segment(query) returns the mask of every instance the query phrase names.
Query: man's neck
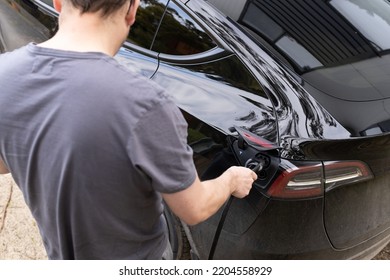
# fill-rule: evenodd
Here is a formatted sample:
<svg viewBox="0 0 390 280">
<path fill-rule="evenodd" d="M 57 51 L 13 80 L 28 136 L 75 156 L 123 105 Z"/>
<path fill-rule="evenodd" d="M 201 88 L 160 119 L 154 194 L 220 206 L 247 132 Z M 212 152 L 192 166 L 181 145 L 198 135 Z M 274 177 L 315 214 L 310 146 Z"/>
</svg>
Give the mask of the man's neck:
<svg viewBox="0 0 390 280">
<path fill-rule="evenodd" d="M 56 35 L 47 41 L 40 44 L 40 46 L 49 48 L 81 52 L 101 52 L 111 56 L 115 55 L 123 42 L 121 42 L 121 38 L 118 39 L 117 32 L 112 31 L 115 29 L 112 22 L 105 20 L 103 20 L 95 15 L 91 14 L 85 14 L 81 15 L 77 14 L 78 15 L 70 15 L 74 18 L 67 18 L 64 20 L 60 21 L 60 27 Z"/>
</svg>

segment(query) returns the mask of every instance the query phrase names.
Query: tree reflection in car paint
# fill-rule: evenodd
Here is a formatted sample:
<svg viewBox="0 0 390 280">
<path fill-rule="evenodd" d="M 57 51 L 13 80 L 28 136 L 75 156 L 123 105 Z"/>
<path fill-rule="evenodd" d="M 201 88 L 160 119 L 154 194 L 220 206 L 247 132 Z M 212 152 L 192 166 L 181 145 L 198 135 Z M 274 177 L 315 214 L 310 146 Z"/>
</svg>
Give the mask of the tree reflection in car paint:
<svg viewBox="0 0 390 280">
<path fill-rule="evenodd" d="M 182 11 L 175 3 L 171 1 L 166 10 L 157 34 L 153 42 L 152 50 L 161 53 L 175 55 L 189 55 L 204 52 L 216 47 L 215 43 L 213 41 L 198 25 L 193 19 L 189 18 L 187 14 Z"/>
<path fill-rule="evenodd" d="M 168 0 L 144 0 L 141 1 L 137 11 L 136 21 L 132 27 L 127 40 L 132 43 L 150 50 L 154 39 L 154 37 L 165 11 Z"/>
</svg>

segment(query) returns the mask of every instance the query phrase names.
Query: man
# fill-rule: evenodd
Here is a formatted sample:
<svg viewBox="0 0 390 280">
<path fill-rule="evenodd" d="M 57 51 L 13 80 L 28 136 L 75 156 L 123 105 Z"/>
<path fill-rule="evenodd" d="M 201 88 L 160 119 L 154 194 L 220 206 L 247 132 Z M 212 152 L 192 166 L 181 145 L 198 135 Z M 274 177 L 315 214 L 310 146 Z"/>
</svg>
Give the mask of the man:
<svg viewBox="0 0 390 280">
<path fill-rule="evenodd" d="M 31 211 L 38 224 L 49 259 L 160 259 L 167 246 L 166 225 L 162 213 L 163 209 L 162 198 L 176 215 L 189 224 L 196 224 L 208 218 L 218 210 L 231 195 L 241 198 L 249 193 L 256 174 L 247 168 L 233 167 L 214 180 L 200 182 L 192 160 L 192 152 L 186 142 L 186 124 L 180 112 L 165 92 L 151 81 L 131 73 L 121 66 L 112 58 L 126 38 L 135 18 L 139 0 L 54 0 L 54 6 L 59 13 L 59 30 L 53 38 L 39 45 L 32 44 L 0 57 L 0 172 L 5 173 L 9 170 L 20 188 Z"/>
</svg>

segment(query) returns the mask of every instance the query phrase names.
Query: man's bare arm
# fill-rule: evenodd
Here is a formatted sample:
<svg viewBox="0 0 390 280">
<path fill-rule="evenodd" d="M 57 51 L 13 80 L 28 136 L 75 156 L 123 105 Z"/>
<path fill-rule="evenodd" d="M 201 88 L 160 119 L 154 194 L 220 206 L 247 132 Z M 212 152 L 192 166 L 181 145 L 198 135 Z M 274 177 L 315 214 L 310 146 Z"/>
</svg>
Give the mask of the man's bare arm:
<svg viewBox="0 0 390 280">
<path fill-rule="evenodd" d="M 0 174 L 5 174 L 9 173 L 9 170 L 8 169 L 1 158 L 0 159 Z"/>
<path fill-rule="evenodd" d="M 201 182 L 198 177 L 192 185 L 183 191 L 171 194 L 162 194 L 165 201 L 173 212 L 186 223 L 190 225 L 194 225 L 205 220 L 218 211 L 218 210 L 226 201 L 231 195 L 240 198 L 242 198 L 248 195 L 253 183 L 257 179 L 257 175 L 252 170 L 242 167 L 231 167 L 219 177 L 215 179 Z"/>
</svg>

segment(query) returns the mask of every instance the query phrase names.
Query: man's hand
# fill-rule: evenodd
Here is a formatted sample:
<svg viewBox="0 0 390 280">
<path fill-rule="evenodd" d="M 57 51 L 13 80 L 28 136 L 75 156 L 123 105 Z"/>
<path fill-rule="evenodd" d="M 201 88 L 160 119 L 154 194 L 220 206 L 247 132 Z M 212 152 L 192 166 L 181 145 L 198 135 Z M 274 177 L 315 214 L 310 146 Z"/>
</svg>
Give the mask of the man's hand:
<svg viewBox="0 0 390 280">
<path fill-rule="evenodd" d="M 252 187 L 253 182 L 257 179 L 257 174 L 248 168 L 235 166 L 230 168 L 223 174 L 220 176 L 230 176 L 230 182 L 232 189 L 230 194 L 238 198 L 243 198 L 248 195 Z"/>
<path fill-rule="evenodd" d="M 9 173 L 9 170 L 8 169 L 1 158 L 0 159 L 0 174 L 5 174 Z"/>
<path fill-rule="evenodd" d="M 215 214 L 231 195 L 232 195 L 238 198 L 242 198 L 248 195 L 252 187 L 253 182 L 257 179 L 257 175 L 250 169 L 243 167 L 232 167 L 227 170 L 219 177 L 215 179 L 201 182 L 197 176 L 193 184 L 186 189 L 177 193 L 167 194 L 162 194 L 163 198 L 175 215 L 176 215 L 186 223 L 190 225 L 194 225 L 207 219 L 212 215 Z"/>
</svg>

